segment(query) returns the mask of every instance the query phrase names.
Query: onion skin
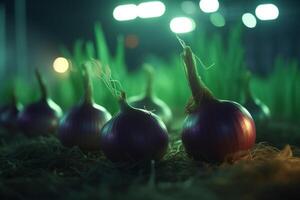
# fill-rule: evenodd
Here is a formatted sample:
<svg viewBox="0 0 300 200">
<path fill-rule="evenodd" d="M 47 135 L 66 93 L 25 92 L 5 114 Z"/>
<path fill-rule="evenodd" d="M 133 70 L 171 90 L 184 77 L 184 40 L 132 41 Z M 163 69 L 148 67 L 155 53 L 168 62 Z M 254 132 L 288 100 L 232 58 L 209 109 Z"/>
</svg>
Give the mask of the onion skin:
<svg viewBox="0 0 300 200">
<path fill-rule="evenodd" d="M 86 150 L 91 151 L 100 150 L 100 141 L 99 137 L 100 137 L 99 133 L 104 124 L 112 117 L 105 108 L 96 104 L 92 105 L 83 103 L 72 108 L 63 118 L 60 123 L 58 132 L 59 138 L 63 145 L 69 147 L 75 146 L 79 146 L 82 150 Z"/>
<path fill-rule="evenodd" d="M 68 111 L 61 121 L 59 126 L 58 133 L 59 138 L 63 145 L 68 147 L 77 146 L 82 150 L 93 151 L 100 150 L 100 131 L 103 126 L 111 117 L 110 113 L 103 107 L 97 104 L 95 104 L 92 98 L 92 90 L 90 81 L 88 73 L 86 68 L 84 68 L 84 72 L 85 94 L 83 101 L 79 105 L 75 106 Z"/>
<path fill-rule="evenodd" d="M 151 112 L 141 109 L 137 109 L 129 106 L 125 100 L 121 100 L 121 111 L 109 121 L 104 126 L 101 131 L 101 144 L 102 150 L 108 159 L 114 162 L 122 162 L 158 160 L 162 158 L 166 152 L 168 147 L 168 135 L 166 127 L 160 118 Z"/>
<path fill-rule="evenodd" d="M 8 131 L 14 132 L 17 131 L 18 127 L 17 122 L 18 115 L 20 111 L 21 107 L 21 105 L 13 103 L 6 105 L 1 108 L 0 111 L 0 126 L 7 130 Z"/>
<path fill-rule="evenodd" d="M 187 153 L 195 159 L 198 160 L 203 160 L 211 162 L 216 162 L 223 161 L 227 156 L 236 152 L 250 149 L 255 144 L 255 125 L 248 111 L 239 104 L 228 101 L 215 101 L 202 106 L 200 109 L 195 112 L 188 115 L 184 122 L 182 133 L 182 141 Z"/>
<path fill-rule="evenodd" d="M 254 146 L 256 137 L 256 133 L 255 124 L 251 116 L 247 110 L 238 103 L 231 101 L 217 100 L 201 80 L 198 75 L 193 53 L 189 46 L 184 48 L 183 58 L 185 65 L 187 74 L 187 78 L 192 92 L 193 102 L 187 107 L 188 113 L 183 125 L 182 134 L 182 141 L 187 153 L 196 160 L 204 160 L 210 162 L 218 163 L 224 161 L 230 156 L 239 152 L 248 150 Z"/>
<path fill-rule="evenodd" d="M 43 99 L 39 101 L 31 104 L 25 107 L 23 111 L 19 114 L 18 119 L 18 124 L 21 131 L 26 135 L 30 137 L 34 136 L 45 135 L 56 133 L 57 128 L 59 123 L 59 118 L 61 117 L 62 113 L 61 108 L 50 99 Z"/>
<path fill-rule="evenodd" d="M 38 101 L 30 104 L 25 107 L 24 110 L 19 113 L 18 118 L 18 125 L 20 130 L 26 135 L 30 137 L 35 136 L 46 135 L 56 133 L 57 128 L 59 123 L 59 120 L 62 115 L 62 111 L 60 107 L 52 100 L 48 97 L 44 81 L 42 79 L 40 74 L 36 69 L 36 76 L 39 83 L 40 88 L 41 92 L 41 99 Z"/>
</svg>

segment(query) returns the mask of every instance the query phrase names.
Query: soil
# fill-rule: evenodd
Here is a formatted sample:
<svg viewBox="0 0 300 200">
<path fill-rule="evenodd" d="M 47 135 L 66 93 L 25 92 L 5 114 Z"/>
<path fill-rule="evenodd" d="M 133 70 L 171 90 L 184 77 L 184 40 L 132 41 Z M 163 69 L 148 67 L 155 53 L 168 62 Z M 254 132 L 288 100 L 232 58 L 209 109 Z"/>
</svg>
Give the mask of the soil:
<svg viewBox="0 0 300 200">
<path fill-rule="evenodd" d="M 104 199 L 146 199 L 201 199 L 205 200 L 226 199 L 296 199 L 300 194 L 299 190 L 300 180 L 300 160 L 299 156 L 300 132 L 299 128 L 276 123 L 276 125 L 269 124 L 258 128 L 257 135 L 257 145 L 250 151 L 240 155 L 237 159 L 231 160 L 217 165 L 193 160 L 186 155 L 182 146 L 179 133 L 172 133 L 170 148 L 164 159 L 158 162 L 140 163 L 112 163 L 100 152 L 83 152 L 78 147 L 69 148 L 63 147 L 55 136 L 45 137 L 28 138 L 20 134 L 12 134 L 2 130 L 0 134 L 1 141 L 0 148 L 0 199 L 93 199 L 97 198 Z"/>
</svg>

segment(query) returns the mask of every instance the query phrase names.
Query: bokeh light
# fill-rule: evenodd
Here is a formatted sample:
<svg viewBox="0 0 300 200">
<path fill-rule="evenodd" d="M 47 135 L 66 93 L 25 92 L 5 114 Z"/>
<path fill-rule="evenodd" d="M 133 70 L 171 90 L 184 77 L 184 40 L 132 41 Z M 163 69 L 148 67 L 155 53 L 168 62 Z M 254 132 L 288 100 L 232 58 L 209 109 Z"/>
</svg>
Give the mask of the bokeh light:
<svg viewBox="0 0 300 200">
<path fill-rule="evenodd" d="M 244 15 L 243 13 L 242 20 L 243 24 L 247 27 L 250 28 L 254 28 L 256 26 L 257 22 L 256 18 L 253 14 L 249 13 L 245 13 Z"/>
<path fill-rule="evenodd" d="M 132 4 L 127 4 L 125 5 L 120 5 L 115 8 L 113 12 L 113 17 L 118 21 L 123 21 L 132 20 L 136 18 L 138 13 L 138 10 L 136 5 Z"/>
<path fill-rule="evenodd" d="M 181 8 L 183 11 L 184 12 L 187 14 L 192 14 L 196 13 L 197 9 L 195 2 L 191 1 L 183 1 L 181 4 Z"/>
<path fill-rule="evenodd" d="M 225 23 L 225 19 L 222 14 L 221 14 L 217 12 L 216 13 L 212 13 L 210 16 L 210 20 L 213 25 L 217 27 L 221 27 L 225 26 L 226 22 Z"/>
<path fill-rule="evenodd" d="M 163 3 L 159 1 L 152 1 L 148 2 L 140 3 L 137 8 L 138 10 L 138 17 L 143 18 L 149 18 L 158 17 L 162 16 L 165 12 L 166 8 L 164 4 L 165 3 Z"/>
<path fill-rule="evenodd" d="M 133 34 L 130 34 L 126 36 L 125 39 L 125 46 L 128 48 L 132 48 L 130 49 L 136 48 L 139 44 L 139 40 L 138 36 Z"/>
<path fill-rule="evenodd" d="M 177 18 L 173 18 L 170 23 L 170 28 L 172 32 L 177 33 L 187 33 L 193 31 L 195 29 L 196 25 L 193 19 L 186 17 L 175 17 Z"/>
<path fill-rule="evenodd" d="M 201 0 L 199 4 L 200 8 L 203 12 L 208 13 L 216 12 L 219 8 L 219 1 L 217 0 Z"/>
<path fill-rule="evenodd" d="M 255 13 L 258 19 L 263 20 L 274 20 L 278 18 L 279 14 L 279 10 L 276 5 L 272 4 L 261 4 L 256 7 Z"/>
<path fill-rule="evenodd" d="M 66 58 L 62 57 L 59 57 L 55 59 L 53 63 L 53 67 L 56 72 L 59 73 L 65 73 L 67 70 L 68 72 L 68 70 L 70 66 L 69 62 Z"/>
</svg>

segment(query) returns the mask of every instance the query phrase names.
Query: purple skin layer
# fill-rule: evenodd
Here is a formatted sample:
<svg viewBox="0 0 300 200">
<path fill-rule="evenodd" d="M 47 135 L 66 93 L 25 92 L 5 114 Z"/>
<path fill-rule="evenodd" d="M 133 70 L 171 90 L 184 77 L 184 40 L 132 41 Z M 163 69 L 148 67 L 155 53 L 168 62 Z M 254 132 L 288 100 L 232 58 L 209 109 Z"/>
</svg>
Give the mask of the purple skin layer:
<svg viewBox="0 0 300 200">
<path fill-rule="evenodd" d="M 17 105 L 13 104 L 8 104 L 10 105 L 3 106 L 0 110 L 0 126 L 6 129 L 6 130 L 13 131 L 17 131 L 17 118 L 19 111 L 19 109 Z"/>
<path fill-rule="evenodd" d="M 59 138 L 64 146 L 70 147 L 75 146 L 79 146 L 83 150 L 87 150 L 91 151 L 100 149 L 100 131 L 103 126 L 111 117 L 109 113 L 105 108 L 101 106 L 96 104 L 86 103 L 81 103 L 80 105 L 76 106 L 69 111 L 61 121 L 59 127 L 58 134 Z"/>
<path fill-rule="evenodd" d="M 251 116 L 247 110 L 237 103 L 229 101 L 215 101 L 208 102 L 196 111 L 188 115 L 184 123 L 182 135 L 182 141 L 188 154 L 197 160 L 205 160 L 211 162 L 219 162 L 224 160 L 229 155 L 236 152 L 250 149 L 255 144 L 256 134 L 255 125 Z"/>
<path fill-rule="evenodd" d="M 137 161 L 158 160 L 162 158 L 166 152 L 168 147 L 168 135 L 167 130 L 163 122 L 154 114 L 145 110 L 132 108 L 126 103 L 118 114 L 105 124 L 101 131 L 101 146 L 104 153 L 107 158 L 114 162 L 121 161 Z"/>
<path fill-rule="evenodd" d="M 20 113 L 18 117 L 18 125 L 20 129 L 25 135 L 30 136 L 47 135 L 56 132 L 62 112 L 59 106 L 49 99 L 43 99 L 35 103 L 33 103 L 29 105 L 21 112 Z"/>
</svg>

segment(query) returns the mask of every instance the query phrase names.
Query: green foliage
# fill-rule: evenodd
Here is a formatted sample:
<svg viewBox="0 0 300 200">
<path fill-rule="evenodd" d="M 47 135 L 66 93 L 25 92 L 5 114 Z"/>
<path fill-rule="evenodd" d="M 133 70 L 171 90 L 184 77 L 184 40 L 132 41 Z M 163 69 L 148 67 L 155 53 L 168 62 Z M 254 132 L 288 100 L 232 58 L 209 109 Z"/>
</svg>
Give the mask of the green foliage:
<svg viewBox="0 0 300 200">
<path fill-rule="evenodd" d="M 256 76 L 251 83 L 253 93 L 270 107 L 271 112 L 274 118 L 278 120 L 286 119 L 295 122 L 299 121 L 300 115 L 300 105 L 298 101 L 300 97 L 300 71 L 299 67 L 298 62 L 294 61 L 285 61 L 279 57 L 275 63 L 275 67 L 272 73 L 268 77 L 263 79 Z"/>
<path fill-rule="evenodd" d="M 227 40 L 223 38 L 218 34 L 208 35 L 202 32 L 197 34 L 190 44 L 194 51 L 196 56 L 200 58 L 206 66 L 213 64 L 211 68 L 206 68 L 198 64 L 199 71 L 202 78 L 205 83 L 218 98 L 223 99 L 228 99 L 240 102 L 243 98 L 242 79 L 247 70 L 245 65 L 244 50 L 242 46 L 241 35 L 241 27 L 235 27 L 230 33 Z M 274 70 L 268 77 L 263 79 L 254 75 L 252 82 L 252 92 L 269 106 L 274 118 L 289 120 L 297 120 L 300 116 L 300 107 L 296 100 L 299 98 L 299 68 L 296 61 L 285 63 L 282 59 L 278 59 L 275 65 Z M 73 56 L 71 57 L 75 70 L 85 60 L 91 58 L 95 58 L 100 61 L 103 66 L 108 65 L 112 71 L 113 77 L 119 81 L 129 96 L 141 94 L 145 87 L 145 78 L 142 70 L 138 70 L 130 73 L 127 70 L 124 59 L 124 54 L 123 39 L 119 37 L 115 57 L 111 56 L 108 51 L 103 34 L 100 27 L 96 25 L 95 29 L 96 41 L 95 45 L 90 42 L 83 43 L 81 40 L 75 43 Z M 182 61 L 178 53 L 168 58 L 158 58 L 152 57 L 144 62 L 153 65 L 156 71 L 154 87 L 156 95 L 165 101 L 172 109 L 175 114 L 179 118 L 184 115 L 184 107 L 190 96 L 190 91 L 186 79 Z M 93 81 L 96 101 L 102 104 L 114 113 L 118 110 L 116 101 L 112 100 L 114 98 L 100 80 L 94 73 Z M 78 88 L 82 88 L 79 75 L 73 72 L 71 75 L 73 81 L 74 91 L 78 91 Z M 78 100 L 80 93 L 76 92 Z M 86 46 L 85 50 L 82 46 Z M 100 51 L 104 48 L 106 50 Z"/>
<path fill-rule="evenodd" d="M 79 101 L 83 93 L 83 88 L 81 72 L 81 65 L 90 59 L 99 61 L 100 65 L 92 65 L 91 70 L 92 80 L 94 88 L 94 98 L 96 102 L 104 106 L 112 113 L 118 112 L 118 107 L 117 100 L 101 80 L 100 74 L 106 71 L 109 66 L 113 79 L 118 80 L 127 96 L 139 95 L 144 92 L 145 86 L 145 76 L 141 66 L 137 71 L 129 72 L 125 63 L 124 42 L 122 37 L 117 38 L 117 46 L 113 54 L 109 51 L 104 34 L 100 25 L 96 23 L 94 31 L 95 36 L 94 40 L 80 40 L 76 41 L 72 50 L 61 48 L 62 55 L 68 58 L 72 62 L 71 71 L 66 74 L 43 73 L 49 81 L 48 86 L 55 101 L 65 109 L 67 109 Z M 228 37 L 221 37 L 219 33 L 213 34 L 208 34 L 203 31 L 196 33 L 190 43 L 186 44 L 191 46 L 195 54 L 205 65 L 203 67 L 198 59 L 198 70 L 204 82 L 211 90 L 217 98 L 233 100 L 238 102 L 242 102 L 243 96 L 242 80 L 247 70 L 245 61 L 241 27 L 237 26 L 228 33 Z M 251 83 L 251 88 L 254 95 L 262 100 L 269 106 L 274 118 L 281 120 L 299 120 L 300 116 L 300 105 L 296 102 L 300 95 L 299 89 L 300 75 L 298 63 L 295 61 L 286 62 L 282 59 L 277 59 L 272 73 L 267 78 L 262 78 L 254 74 Z M 145 60 L 145 64 L 149 64 L 153 66 L 155 70 L 154 85 L 154 91 L 157 96 L 163 100 L 170 106 L 178 120 L 184 116 L 184 108 L 191 95 L 186 79 L 182 61 L 179 52 L 166 58 L 150 57 Z M 17 75 L 14 81 L 17 95 L 22 103 L 27 103 L 37 98 L 38 94 L 35 80 L 26 81 L 24 77 Z M 3 96 L 7 97 L 9 93 L 8 90 L 1 90 Z M 13 84 L 9 80 L 5 87 L 8 88 Z M 1 102 L 7 101 L 4 97 Z"/>
<path fill-rule="evenodd" d="M 72 70 L 65 79 L 64 83 L 60 83 L 59 86 L 71 85 L 73 87 L 70 90 L 73 95 L 73 99 L 76 99 L 75 104 L 81 96 L 83 92 L 81 72 L 81 65 L 88 61 L 94 60 L 98 62 L 98 64 L 91 64 L 91 79 L 93 84 L 95 101 L 107 108 L 110 112 L 114 113 L 118 111 L 117 99 L 111 93 L 105 84 L 101 80 L 101 73 L 106 73 L 107 68 L 109 68 L 112 74 L 114 79 L 119 81 L 128 96 L 135 94 L 137 94 L 140 89 L 140 84 L 135 83 L 140 83 L 144 84 L 142 75 L 139 73 L 128 73 L 125 62 L 123 39 L 122 37 L 118 37 L 116 52 L 114 56 L 110 53 L 106 43 L 106 40 L 100 25 L 97 23 L 94 30 L 95 34 L 95 42 L 79 40 L 75 42 L 74 48 L 72 52 L 64 48 L 62 50 L 63 55 L 70 59 L 72 63 Z M 68 107 L 74 103 L 70 104 L 64 106 Z M 64 88 L 62 91 L 66 91 Z M 58 99 L 59 95 L 57 95 Z"/>
<path fill-rule="evenodd" d="M 190 44 L 196 56 L 199 57 L 206 66 L 213 64 L 210 68 L 205 67 L 198 64 L 198 70 L 202 79 L 215 96 L 221 99 L 227 99 L 242 102 L 244 90 L 243 85 L 243 79 L 247 70 L 241 38 L 242 34 L 241 27 L 236 27 L 229 33 L 228 40 L 225 40 L 217 34 L 213 35 L 207 35 L 204 33 L 197 33 L 194 39 Z M 286 62 L 279 57 L 275 63 L 274 69 L 267 78 L 262 78 L 254 73 L 251 82 L 251 89 L 253 94 L 267 104 L 271 111 L 273 118 L 280 121 L 285 120 L 295 122 L 299 122 L 300 116 L 300 105 L 297 101 L 300 97 L 300 69 L 297 60 Z M 182 61 L 178 55 L 174 55 L 168 60 L 160 58 L 152 59 L 149 62 L 157 66 L 157 74 L 156 79 L 157 81 L 156 90 L 160 97 L 166 101 L 170 105 L 173 110 L 184 107 L 190 94 L 187 82 L 184 76 Z"/>
<path fill-rule="evenodd" d="M 246 69 L 244 60 L 244 50 L 242 46 L 241 35 L 241 27 L 235 27 L 229 34 L 227 41 L 220 37 L 220 35 L 216 34 L 209 37 L 204 35 L 202 40 L 195 39 L 196 46 L 192 45 L 192 48 L 195 49 L 195 54 L 201 58 L 206 57 L 205 63 L 213 63 L 214 65 L 209 69 L 200 68 L 201 74 L 204 81 L 211 90 L 218 98 L 223 99 L 228 99 L 238 101 L 240 100 L 240 96 L 241 90 L 239 82 Z"/>
</svg>

